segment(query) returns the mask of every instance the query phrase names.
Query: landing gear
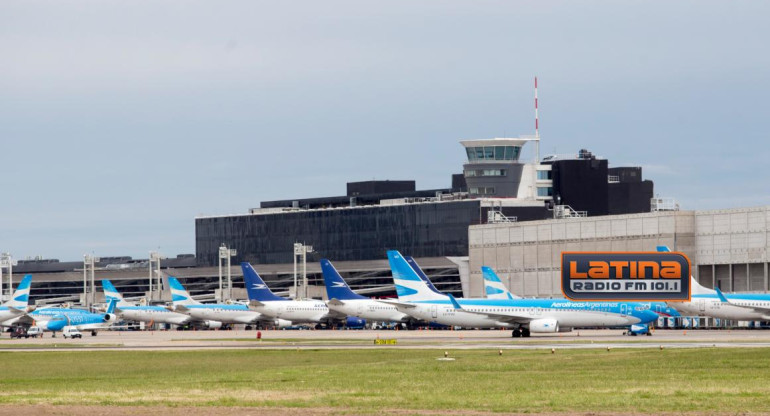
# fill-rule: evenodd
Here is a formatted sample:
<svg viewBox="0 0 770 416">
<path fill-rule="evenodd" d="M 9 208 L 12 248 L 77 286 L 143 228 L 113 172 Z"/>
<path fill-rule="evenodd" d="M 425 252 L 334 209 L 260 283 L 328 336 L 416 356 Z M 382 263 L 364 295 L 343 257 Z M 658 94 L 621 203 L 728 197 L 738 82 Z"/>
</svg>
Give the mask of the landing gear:
<svg viewBox="0 0 770 416">
<path fill-rule="evenodd" d="M 250 325 L 246 325 L 245 328 L 246 331 L 248 331 L 252 330 L 252 326 Z"/>
<path fill-rule="evenodd" d="M 97 335 L 97 331 L 91 331 L 91 336 L 95 336 Z"/>
<path fill-rule="evenodd" d="M 512 337 L 514 338 L 518 338 L 522 336 L 522 333 L 520 329 L 514 329 L 512 332 Z"/>
<path fill-rule="evenodd" d="M 530 330 L 527 328 L 523 328 L 522 327 L 521 332 L 522 337 L 530 337 Z"/>
</svg>

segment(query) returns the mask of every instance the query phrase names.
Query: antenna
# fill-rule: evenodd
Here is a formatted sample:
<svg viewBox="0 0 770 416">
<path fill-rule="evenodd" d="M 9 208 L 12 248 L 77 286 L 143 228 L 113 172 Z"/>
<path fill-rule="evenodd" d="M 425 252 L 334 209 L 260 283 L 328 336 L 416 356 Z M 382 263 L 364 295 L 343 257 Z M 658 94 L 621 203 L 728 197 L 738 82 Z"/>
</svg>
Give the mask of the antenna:
<svg viewBox="0 0 770 416">
<path fill-rule="evenodd" d="M 539 130 L 538 104 L 538 93 L 537 76 L 535 76 L 534 81 L 534 94 L 535 116 L 535 122 L 536 154 L 536 164 L 539 164 L 540 160 L 539 153 L 539 145 L 540 141 Z"/>
</svg>

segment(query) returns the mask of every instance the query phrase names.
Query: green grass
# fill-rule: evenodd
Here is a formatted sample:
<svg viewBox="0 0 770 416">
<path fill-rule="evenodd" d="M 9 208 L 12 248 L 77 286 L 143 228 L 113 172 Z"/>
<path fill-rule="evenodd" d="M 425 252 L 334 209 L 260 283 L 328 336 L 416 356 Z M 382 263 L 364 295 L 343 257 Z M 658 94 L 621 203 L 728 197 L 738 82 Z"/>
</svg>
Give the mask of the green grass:
<svg viewBox="0 0 770 416">
<path fill-rule="evenodd" d="M 382 349 L 362 350 L 245 350 L 191 351 L 1 352 L 0 403 L 25 404 L 30 403 L 116 405 L 318 407 L 330 407 L 355 413 L 377 413 L 378 409 L 435 410 L 471 410 L 501 412 L 605 412 L 647 413 L 692 411 L 708 413 L 770 412 L 770 349 L 736 348 L 725 349 L 708 349 L 558 350 L 554 355 L 547 350 L 505 351 L 502 357 L 494 350 L 456 350 L 449 353 L 457 361 L 436 361 L 442 351 Z"/>
</svg>

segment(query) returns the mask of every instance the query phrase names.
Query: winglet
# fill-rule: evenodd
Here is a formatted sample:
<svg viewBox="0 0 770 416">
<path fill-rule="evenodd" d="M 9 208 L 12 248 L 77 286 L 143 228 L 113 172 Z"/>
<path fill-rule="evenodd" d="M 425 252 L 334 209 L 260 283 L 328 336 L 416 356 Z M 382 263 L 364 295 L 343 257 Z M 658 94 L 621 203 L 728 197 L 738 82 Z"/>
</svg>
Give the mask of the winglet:
<svg viewBox="0 0 770 416">
<path fill-rule="evenodd" d="M 462 308 L 453 295 L 449 294 L 447 294 L 455 310 L 461 310 Z"/>
<path fill-rule="evenodd" d="M 721 290 L 717 287 L 718 288 L 715 288 L 716 293 L 719 298 L 721 302 L 725 303 L 729 303 L 729 301 L 724 295 Z"/>
<path fill-rule="evenodd" d="M 671 252 L 671 250 L 666 246 L 657 246 L 656 249 L 657 252 Z"/>
</svg>

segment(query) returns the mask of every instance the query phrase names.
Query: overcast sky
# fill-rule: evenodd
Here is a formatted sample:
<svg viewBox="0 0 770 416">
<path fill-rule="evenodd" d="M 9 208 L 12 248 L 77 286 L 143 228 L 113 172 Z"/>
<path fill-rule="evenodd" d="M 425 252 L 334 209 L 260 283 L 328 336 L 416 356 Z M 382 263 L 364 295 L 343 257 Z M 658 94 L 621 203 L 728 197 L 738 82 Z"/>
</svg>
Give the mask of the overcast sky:
<svg viewBox="0 0 770 416">
<path fill-rule="evenodd" d="M 762 1 L 286 1 L 20 1 L 0 2 L 0 249 L 20 258 L 34 255 L 77 261 L 85 253 L 142 257 L 155 248 L 167 255 L 194 253 L 194 217 L 245 212 L 264 200 L 344 195 L 346 181 L 377 179 L 416 179 L 418 189 L 449 187 L 451 174 L 461 172 L 464 154 L 458 140 L 533 134 L 532 79 L 539 76 L 542 153 L 574 153 L 582 147 L 609 159 L 612 166 L 641 165 L 659 195 L 676 198 L 684 209 L 735 208 L 770 204 L 770 53 L 770 2 Z"/>
</svg>

